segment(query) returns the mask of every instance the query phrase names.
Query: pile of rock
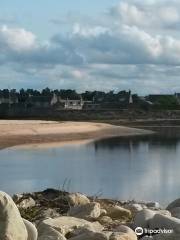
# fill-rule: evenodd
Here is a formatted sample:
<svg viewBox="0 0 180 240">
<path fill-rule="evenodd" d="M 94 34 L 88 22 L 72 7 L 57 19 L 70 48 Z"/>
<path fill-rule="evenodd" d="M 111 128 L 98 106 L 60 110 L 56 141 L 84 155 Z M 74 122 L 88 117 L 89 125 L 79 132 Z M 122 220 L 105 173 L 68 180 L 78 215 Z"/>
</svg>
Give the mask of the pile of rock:
<svg viewBox="0 0 180 240">
<path fill-rule="evenodd" d="M 176 240 L 180 239 L 180 199 L 175 201 L 168 206 L 166 210 L 161 209 L 158 203 L 148 203 L 124 202 L 102 199 L 95 199 L 89 198 L 82 194 L 76 193 L 72 194 L 51 189 L 42 192 L 30 194 L 16 195 L 12 198 L 3 192 L 0 192 L 0 239 L 5 240 L 68 240 L 66 239 L 75 240 L 135 240 L 139 239 L 144 240 Z M 161 229 L 173 230 L 165 234 L 158 231 Z M 144 230 L 154 230 L 151 235 Z M 142 233 L 136 232 L 137 228 L 143 231 Z"/>
</svg>

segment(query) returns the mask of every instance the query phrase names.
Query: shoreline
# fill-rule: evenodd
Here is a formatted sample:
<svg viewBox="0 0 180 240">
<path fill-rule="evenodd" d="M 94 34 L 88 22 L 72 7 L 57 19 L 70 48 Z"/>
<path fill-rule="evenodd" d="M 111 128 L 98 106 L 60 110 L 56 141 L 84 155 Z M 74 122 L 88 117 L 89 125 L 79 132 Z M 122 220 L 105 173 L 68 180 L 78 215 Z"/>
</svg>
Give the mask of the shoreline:
<svg viewBox="0 0 180 240">
<path fill-rule="evenodd" d="M 12 147 L 28 147 L 32 146 L 36 147 L 41 146 L 51 147 L 53 145 L 61 145 L 82 142 L 87 142 L 100 139 L 114 137 L 126 137 L 133 136 L 146 135 L 153 134 L 153 131 L 141 129 L 122 126 L 117 126 L 109 124 L 102 123 L 86 122 L 68 122 L 46 121 L 32 121 L 26 120 L 22 121 L 12 120 L 0 120 L 0 148 L 2 149 Z"/>
<path fill-rule="evenodd" d="M 178 199 L 168 204 L 167 207 L 162 207 L 158 202 L 130 201 L 113 200 L 109 198 L 100 198 L 97 196 L 90 197 L 82 193 L 76 192 L 72 193 L 64 190 L 47 189 L 43 191 L 38 192 L 19 194 L 14 195 L 12 198 L 8 197 L 6 193 L 1 192 L 2 197 L 7 197 L 11 205 L 18 209 L 20 218 L 24 219 L 27 224 L 31 226 L 31 231 L 28 231 L 29 235 L 27 236 L 32 236 L 32 232 L 41 239 L 62 239 L 66 240 L 85 239 L 105 239 L 109 240 L 116 239 L 127 239 L 131 240 L 146 239 L 179 239 L 180 216 L 178 211 L 180 203 Z M 54 231 L 59 238 L 52 238 Z M 33 238 L 33 240 L 37 240 L 37 238 Z M 142 231 L 136 231 L 140 229 Z"/>
</svg>

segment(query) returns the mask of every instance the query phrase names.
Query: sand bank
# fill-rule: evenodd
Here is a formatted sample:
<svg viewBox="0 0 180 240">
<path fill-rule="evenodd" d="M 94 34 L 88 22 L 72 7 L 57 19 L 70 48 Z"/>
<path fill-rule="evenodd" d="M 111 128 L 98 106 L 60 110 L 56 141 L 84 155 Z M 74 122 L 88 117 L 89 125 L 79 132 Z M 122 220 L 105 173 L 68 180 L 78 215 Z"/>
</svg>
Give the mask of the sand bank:
<svg viewBox="0 0 180 240">
<path fill-rule="evenodd" d="M 7 120 L 0 120 L 0 148 L 5 148 L 14 146 L 27 145 L 33 145 L 44 144 L 51 147 L 53 143 L 63 144 L 66 142 L 87 141 L 98 139 L 119 136 L 129 136 L 151 134 L 151 131 L 120 126 L 116 126 L 108 124 L 101 123 L 81 122 L 68 122 L 46 121 L 33 121 L 25 120 L 27 121 Z"/>
</svg>

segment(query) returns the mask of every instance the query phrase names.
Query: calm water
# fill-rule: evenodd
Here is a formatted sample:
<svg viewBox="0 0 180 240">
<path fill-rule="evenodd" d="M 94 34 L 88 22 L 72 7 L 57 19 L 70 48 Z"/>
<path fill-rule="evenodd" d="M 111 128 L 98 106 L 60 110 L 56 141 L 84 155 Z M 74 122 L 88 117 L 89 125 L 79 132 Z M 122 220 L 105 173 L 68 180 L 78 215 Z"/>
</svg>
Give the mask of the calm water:
<svg viewBox="0 0 180 240">
<path fill-rule="evenodd" d="M 108 197 L 121 199 L 152 200 L 158 201 L 165 204 L 180 196 L 180 132 L 179 128 L 169 129 L 171 128 L 162 128 L 159 135 L 155 136 L 132 138 L 117 138 L 104 140 L 84 145 L 67 145 L 59 148 L 45 149 L 8 149 L 0 151 L 0 189 L 9 193 L 28 192 L 39 190 L 43 190 L 48 187 L 61 188 L 64 186 L 66 190 L 83 192 L 92 195 L 98 195 L 102 194 L 103 197 Z"/>
</svg>

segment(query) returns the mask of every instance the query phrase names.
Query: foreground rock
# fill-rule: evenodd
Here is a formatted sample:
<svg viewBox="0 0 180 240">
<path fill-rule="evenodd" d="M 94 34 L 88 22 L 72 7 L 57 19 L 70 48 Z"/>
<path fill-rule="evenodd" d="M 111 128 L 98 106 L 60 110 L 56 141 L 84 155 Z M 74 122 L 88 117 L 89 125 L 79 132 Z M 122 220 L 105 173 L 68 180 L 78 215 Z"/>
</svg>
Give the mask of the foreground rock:
<svg viewBox="0 0 180 240">
<path fill-rule="evenodd" d="M 175 208 L 180 207 L 180 198 L 178 199 L 177 199 L 168 205 L 166 209 L 170 211 Z"/>
<path fill-rule="evenodd" d="M 28 235 L 28 240 L 36 240 L 38 236 L 38 233 L 36 227 L 30 222 L 25 219 L 23 219 L 24 224 L 25 224 Z"/>
<path fill-rule="evenodd" d="M 93 203 L 88 203 L 83 205 L 79 205 L 71 208 L 68 213 L 69 216 L 73 216 L 75 217 L 84 219 L 89 220 L 95 220 L 100 216 L 101 212 L 100 204 L 99 203 L 91 202 Z"/>
<path fill-rule="evenodd" d="M 125 202 L 116 201 L 108 199 L 98 199 L 91 198 L 79 193 L 72 193 L 64 192 L 52 189 L 48 189 L 42 192 L 29 194 L 15 195 L 14 200 L 19 208 L 21 215 L 11 198 L 6 194 L 1 192 L 0 197 L 0 240 L 69 240 L 138 240 L 180 240 L 180 199 L 170 203 L 166 210 L 161 208 L 159 204 L 155 202 L 137 202 L 133 201 Z M 138 238 L 135 232 L 136 227 L 141 227 L 145 230 L 154 230 L 151 236 L 145 235 L 146 231 Z M 171 230 L 167 234 L 162 233 L 162 229 Z M 32 220 L 30 222 L 24 219 Z"/>
<path fill-rule="evenodd" d="M 139 227 L 145 228 L 149 228 L 149 223 L 152 218 L 153 220 L 153 218 L 155 214 L 155 212 L 151 210 L 147 209 L 143 209 L 145 210 L 140 211 L 135 215 L 134 222 L 134 228 Z"/>
<path fill-rule="evenodd" d="M 171 229 L 175 232 L 180 234 L 180 219 L 179 219 L 172 217 L 167 216 L 160 214 L 155 214 L 153 218 L 149 221 L 149 225 L 150 229 Z"/>
<path fill-rule="evenodd" d="M 170 210 L 170 211 L 173 217 L 175 217 L 179 219 L 180 219 L 180 207 L 177 207 Z"/>
<path fill-rule="evenodd" d="M 102 232 L 96 232 L 90 231 L 86 231 L 86 232 L 79 235 L 75 237 L 69 238 L 71 240 L 109 240 L 109 236 L 106 234 Z"/>
<path fill-rule="evenodd" d="M 63 235 L 53 228 L 49 226 L 47 226 L 43 228 L 42 227 L 39 233 L 39 235 L 38 240 L 66 240 L 66 239 Z"/>
<path fill-rule="evenodd" d="M 30 208 L 35 206 L 36 204 L 36 203 L 33 198 L 29 197 L 30 198 L 23 199 L 22 202 L 21 200 L 19 204 L 17 204 L 18 207 L 24 209 Z"/>
<path fill-rule="evenodd" d="M 116 228 L 114 233 L 112 233 L 111 237 L 110 235 L 110 240 L 127 240 L 125 239 L 132 240 L 137 240 L 137 237 L 134 231 L 128 227 L 123 225 L 119 226 L 118 228 Z"/>
<path fill-rule="evenodd" d="M 153 239 L 154 240 L 179 240 L 180 238 L 180 234 L 173 233 L 171 234 L 159 234 L 154 236 Z"/>
<path fill-rule="evenodd" d="M 91 240 L 128 240 L 137 240 L 137 237 L 133 230 L 126 226 L 121 225 L 116 229 L 114 229 L 114 232 L 110 231 L 98 232 L 96 232 L 91 229 L 81 229 L 74 237 L 68 238 L 71 240 L 84 240 L 82 239 Z M 75 232 L 77 232 L 76 230 Z"/>
<path fill-rule="evenodd" d="M 85 205 L 90 203 L 90 200 L 84 195 L 80 193 L 71 193 L 73 194 L 69 194 L 67 197 L 67 199 L 70 205 L 73 206 L 81 205 Z"/>
<path fill-rule="evenodd" d="M 93 229 L 93 231 L 99 232 L 103 230 L 103 228 L 101 224 L 99 223 L 91 223 L 83 219 L 76 218 L 72 217 L 68 217 L 64 216 L 65 217 L 54 218 L 56 219 L 50 219 L 50 218 L 43 221 L 38 225 L 38 232 L 40 236 L 43 234 L 46 229 L 52 228 L 56 230 L 60 233 L 64 235 L 64 236 L 68 234 L 74 230 L 80 228 L 89 226 L 89 227 Z"/>
<path fill-rule="evenodd" d="M 19 212 L 18 209 L 13 201 L 10 196 L 3 192 L 0 192 L 0 239 L 5 240 L 26 240 L 28 239 L 28 235 L 27 230 L 22 218 L 21 217 Z"/>
<path fill-rule="evenodd" d="M 122 207 L 116 205 L 112 206 L 114 205 L 110 206 L 105 206 L 105 210 L 107 211 L 107 215 L 113 219 L 115 220 L 122 219 L 130 219 L 132 216 L 131 211 Z"/>
</svg>

